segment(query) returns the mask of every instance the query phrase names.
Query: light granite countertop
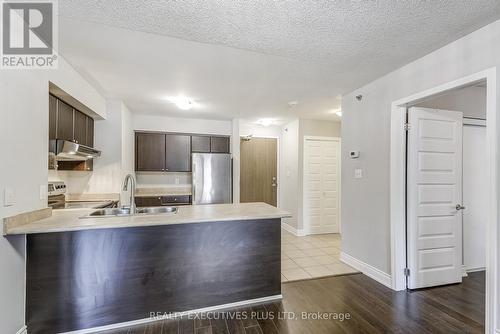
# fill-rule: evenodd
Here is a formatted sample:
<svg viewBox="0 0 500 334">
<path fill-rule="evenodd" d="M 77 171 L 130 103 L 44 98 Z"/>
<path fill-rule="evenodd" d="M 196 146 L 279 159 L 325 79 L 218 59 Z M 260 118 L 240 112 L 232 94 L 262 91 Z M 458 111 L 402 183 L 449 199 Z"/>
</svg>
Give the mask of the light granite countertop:
<svg viewBox="0 0 500 334">
<path fill-rule="evenodd" d="M 53 211 L 51 217 L 28 223 L 9 227 L 4 225 L 4 235 L 12 235 L 46 233 L 97 229 L 120 228 L 180 224 L 225 221 L 270 219 L 291 217 L 290 213 L 264 203 L 243 203 L 239 204 L 220 204 L 185 206 L 179 207 L 178 212 L 174 214 L 144 215 L 98 218 L 90 218 L 80 219 L 95 210 L 90 209 Z"/>
</svg>

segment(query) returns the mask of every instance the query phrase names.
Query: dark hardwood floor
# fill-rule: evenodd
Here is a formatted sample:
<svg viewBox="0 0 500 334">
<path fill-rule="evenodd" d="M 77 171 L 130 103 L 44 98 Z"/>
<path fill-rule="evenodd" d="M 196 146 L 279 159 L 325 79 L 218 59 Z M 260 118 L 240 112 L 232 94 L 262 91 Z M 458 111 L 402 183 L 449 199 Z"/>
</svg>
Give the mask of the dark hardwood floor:
<svg viewBox="0 0 500 334">
<path fill-rule="evenodd" d="M 364 275 L 358 274 L 286 283 L 282 285 L 282 292 L 284 297 L 282 301 L 202 315 L 188 318 L 160 321 L 137 327 L 102 332 L 99 334 L 128 334 L 213 333 L 235 333 L 239 334 L 270 333 L 429 333 L 484 333 L 485 279 L 484 271 L 470 274 L 459 284 L 407 292 L 394 292 Z M 331 319 L 312 319 L 318 312 Z M 303 311 L 310 319 L 302 319 Z M 340 314 L 344 314 L 346 318 L 342 320 L 338 318 Z"/>
</svg>

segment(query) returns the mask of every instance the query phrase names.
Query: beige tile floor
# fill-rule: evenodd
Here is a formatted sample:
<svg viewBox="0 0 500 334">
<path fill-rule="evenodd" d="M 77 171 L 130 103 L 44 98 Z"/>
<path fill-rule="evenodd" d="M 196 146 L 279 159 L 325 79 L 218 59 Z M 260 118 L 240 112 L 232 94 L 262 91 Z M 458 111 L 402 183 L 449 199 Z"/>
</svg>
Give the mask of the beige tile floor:
<svg viewBox="0 0 500 334">
<path fill-rule="evenodd" d="M 327 234 L 298 237 L 287 231 L 282 229 L 281 266 L 281 277 L 283 282 L 345 274 L 358 272 L 358 271 L 340 261 L 341 243 L 341 239 L 339 234 Z"/>
</svg>

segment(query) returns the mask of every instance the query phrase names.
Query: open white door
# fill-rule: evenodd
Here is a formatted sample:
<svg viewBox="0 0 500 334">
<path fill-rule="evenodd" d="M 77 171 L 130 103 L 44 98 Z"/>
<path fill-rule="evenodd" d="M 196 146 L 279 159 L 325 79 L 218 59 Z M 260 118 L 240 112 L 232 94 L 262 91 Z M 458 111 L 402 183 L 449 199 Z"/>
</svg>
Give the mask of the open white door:
<svg viewBox="0 0 500 334">
<path fill-rule="evenodd" d="M 463 114 L 460 112 L 421 108 L 410 108 L 409 115 L 407 183 L 407 245 L 409 274 L 408 281 L 408 288 L 412 289 L 462 282 L 462 132 Z"/>
</svg>

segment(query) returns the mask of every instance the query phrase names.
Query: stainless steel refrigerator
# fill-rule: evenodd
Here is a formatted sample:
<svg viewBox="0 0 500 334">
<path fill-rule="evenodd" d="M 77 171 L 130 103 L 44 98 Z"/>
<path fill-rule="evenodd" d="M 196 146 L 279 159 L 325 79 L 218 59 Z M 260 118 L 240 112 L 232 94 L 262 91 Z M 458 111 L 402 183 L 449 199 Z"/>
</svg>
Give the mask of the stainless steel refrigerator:
<svg viewBox="0 0 500 334">
<path fill-rule="evenodd" d="M 192 201 L 193 205 L 204 204 L 211 204 L 232 203 L 232 169 L 231 154 L 196 153 L 192 153 Z"/>
</svg>

